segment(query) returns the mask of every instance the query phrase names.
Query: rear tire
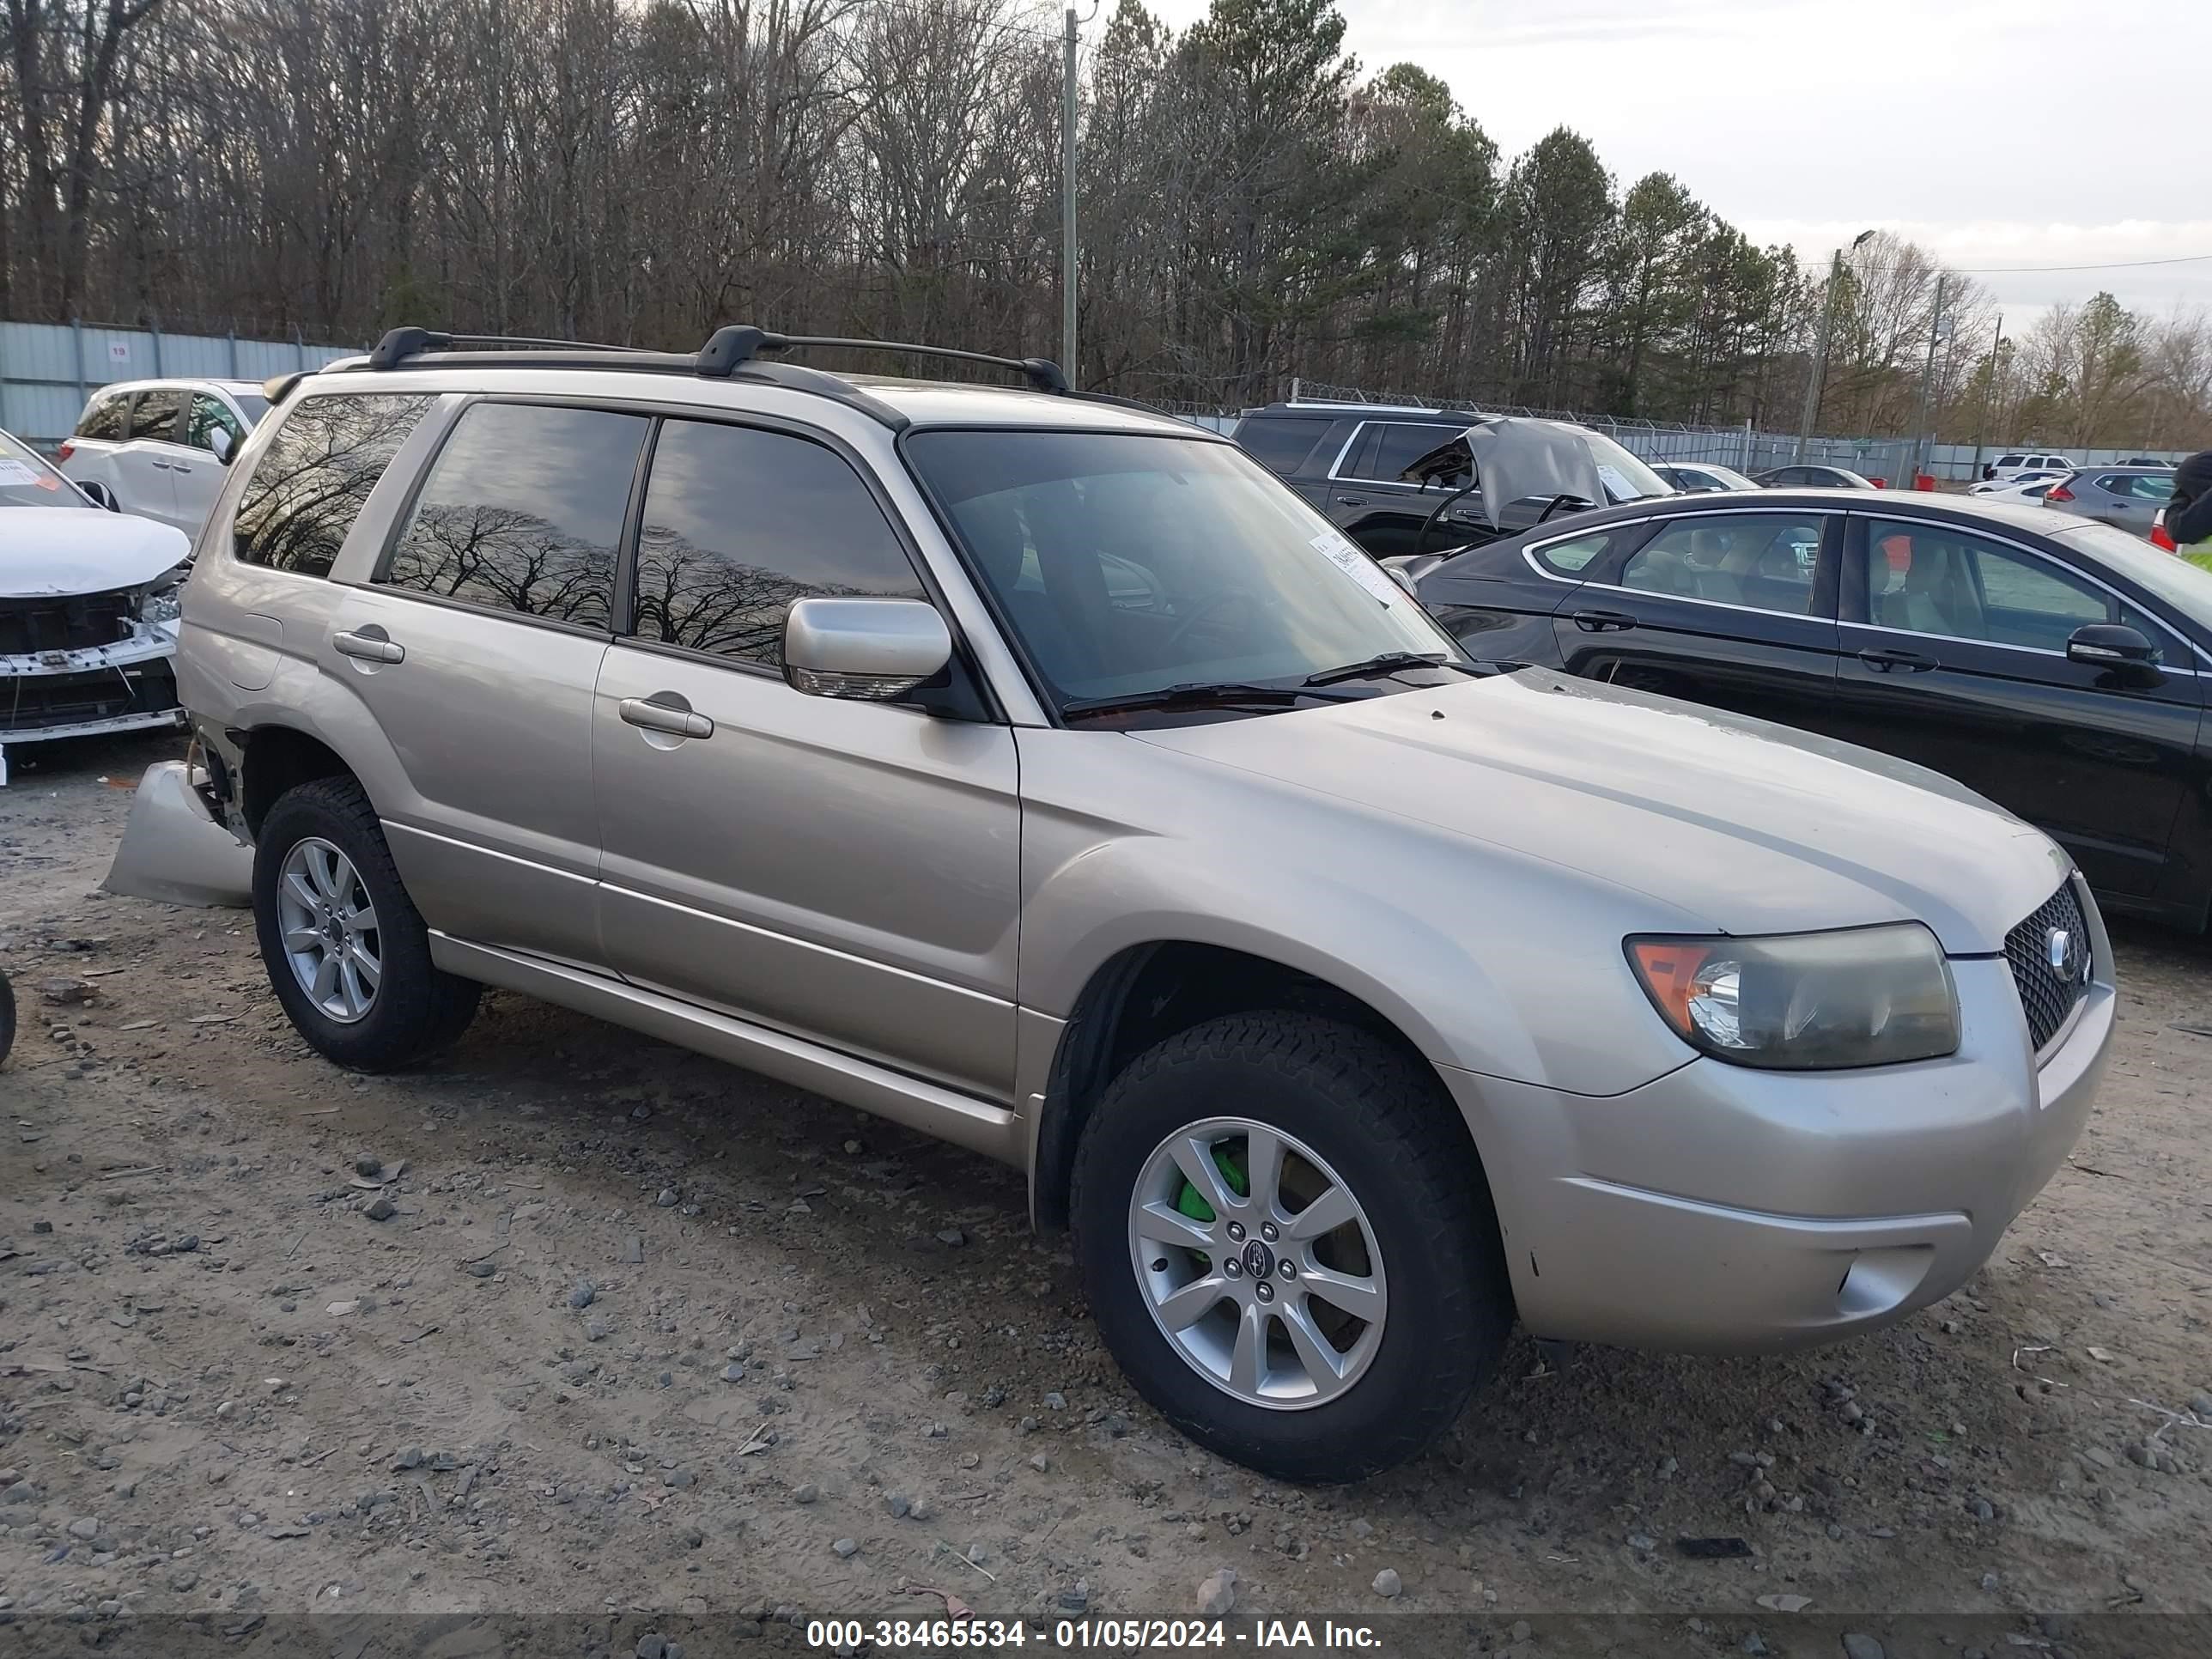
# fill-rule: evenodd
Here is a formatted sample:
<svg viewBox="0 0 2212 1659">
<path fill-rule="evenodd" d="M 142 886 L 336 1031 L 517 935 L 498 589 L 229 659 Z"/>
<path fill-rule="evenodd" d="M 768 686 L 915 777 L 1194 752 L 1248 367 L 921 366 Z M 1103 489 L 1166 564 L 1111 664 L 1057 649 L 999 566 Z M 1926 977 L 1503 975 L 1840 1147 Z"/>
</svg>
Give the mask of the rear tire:
<svg viewBox="0 0 2212 1659">
<path fill-rule="evenodd" d="M 1174 1035 L 1139 1056 L 1110 1085 L 1082 1135 L 1071 1203 L 1079 1262 L 1103 1340 L 1136 1389 L 1193 1441 L 1272 1477 L 1319 1485 L 1359 1480 L 1416 1455 L 1453 1424 L 1502 1351 L 1512 1319 L 1511 1297 L 1489 1192 L 1455 1115 L 1425 1064 L 1370 1033 L 1319 1016 L 1267 1011 L 1221 1018 Z M 1225 1181 L 1219 1214 L 1186 1175 L 1195 1159 L 1174 1156 L 1194 1139 L 1209 1150 Z M 1348 1219 L 1319 1236 L 1299 1221 L 1324 1198 Z M 1374 1320 L 1349 1316 L 1346 1290 L 1364 1285 Z M 1249 1318 L 1256 1323 L 1257 1366 L 1237 1357 Z M 1179 1216 L 1201 1216 L 1188 1244 L 1170 1243 Z"/>
<path fill-rule="evenodd" d="M 317 1053 L 349 1070 L 379 1073 L 408 1066 L 456 1040 L 471 1022 L 482 994 L 480 984 L 437 969 L 431 957 L 427 928 L 399 878 L 373 806 L 354 778 L 336 776 L 313 780 L 286 792 L 268 811 L 257 838 L 253 883 L 254 910 L 261 954 L 273 989 L 295 1027 Z M 295 962 L 313 960 L 313 951 L 288 947 L 303 935 L 297 923 L 319 897 L 312 882 L 292 900 L 279 900 L 288 881 L 297 879 L 304 860 L 314 871 L 335 871 L 357 915 L 362 897 L 374 918 L 364 951 L 376 963 L 374 988 L 359 1012 L 334 1014 L 330 1005 L 347 1002 L 346 990 L 337 986 L 321 998 Z M 352 981 L 356 999 L 364 981 L 357 969 Z"/>
</svg>

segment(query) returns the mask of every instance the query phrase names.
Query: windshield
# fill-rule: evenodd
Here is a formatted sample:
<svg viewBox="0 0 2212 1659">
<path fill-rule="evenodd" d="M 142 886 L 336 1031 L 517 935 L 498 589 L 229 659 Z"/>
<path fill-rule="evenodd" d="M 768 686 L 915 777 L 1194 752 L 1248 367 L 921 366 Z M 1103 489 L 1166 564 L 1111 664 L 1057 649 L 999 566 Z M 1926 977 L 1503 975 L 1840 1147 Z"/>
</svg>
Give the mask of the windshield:
<svg viewBox="0 0 2212 1659">
<path fill-rule="evenodd" d="M 1679 493 L 1645 463 L 1613 440 L 1589 428 L 1571 426 L 1568 429 L 1582 436 L 1591 453 L 1612 502 L 1617 503 Z"/>
<path fill-rule="evenodd" d="M 1048 691 L 1061 704 L 1193 684 L 1237 682 L 1300 686 L 1308 676 L 1395 653 L 1458 660 L 1454 644 L 1377 565 L 1232 444 L 1137 434 L 949 430 L 915 433 L 905 444 L 911 463 L 945 512 Z"/>
<path fill-rule="evenodd" d="M 1733 489 L 1746 490 L 1759 488 L 1748 477 L 1731 468 L 1717 464 L 1703 463 L 1698 465 L 1700 471 Z"/>
<path fill-rule="evenodd" d="M 2202 628 L 2212 629 L 2212 573 L 2185 558 L 2157 550 L 2135 534 L 2102 523 L 2091 522 L 2075 525 L 2060 532 L 2065 541 L 2091 551 L 2103 564 L 2168 603 Z"/>
<path fill-rule="evenodd" d="M 88 507 L 91 504 L 57 471 L 21 443 L 4 434 L 0 434 L 0 507 Z"/>
</svg>

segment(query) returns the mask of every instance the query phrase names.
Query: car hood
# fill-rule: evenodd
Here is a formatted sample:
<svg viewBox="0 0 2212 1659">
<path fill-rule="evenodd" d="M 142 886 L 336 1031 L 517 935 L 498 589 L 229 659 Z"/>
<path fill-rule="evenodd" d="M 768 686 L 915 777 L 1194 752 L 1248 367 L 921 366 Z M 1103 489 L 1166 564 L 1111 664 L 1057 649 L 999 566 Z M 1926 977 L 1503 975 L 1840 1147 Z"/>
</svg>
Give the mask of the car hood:
<svg viewBox="0 0 2212 1659">
<path fill-rule="evenodd" d="M 1460 685 L 1398 694 L 1308 711 L 1136 732 L 1144 741 L 1505 847 L 1644 893 L 1666 909 L 1697 917 L 1713 932 L 1745 935 L 1922 920 L 1954 956 L 2000 952 L 2008 931 L 2053 894 L 2071 865 L 2043 834 L 1941 775 L 1858 747 L 1676 701 L 1532 669 Z"/>
<path fill-rule="evenodd" d="M 191 543 L 181 531 L 143 518 L 94 509 L 40 507 L 0 508 L 0 598 L 30 598 L 85 594 L 143 585 L 189 557 Z"/>
</svg>

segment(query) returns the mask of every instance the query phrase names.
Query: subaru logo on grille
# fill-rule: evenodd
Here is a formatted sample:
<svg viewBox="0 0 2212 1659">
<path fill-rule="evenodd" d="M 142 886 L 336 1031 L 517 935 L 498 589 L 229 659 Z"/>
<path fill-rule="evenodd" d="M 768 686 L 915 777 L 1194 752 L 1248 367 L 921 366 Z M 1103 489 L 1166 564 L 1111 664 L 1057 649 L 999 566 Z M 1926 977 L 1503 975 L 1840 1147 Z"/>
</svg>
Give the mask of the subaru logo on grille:
<svg viewBox="0 0 2212 1659">
<path fill-rule="evenodd" d="M 2080 934 L 2068 928 L 2052 927 L 2047 931 L 2045 940 L 2047 962 L 2062 984 L 2071 985 L 2087 977 L 2089 967 L 2087 941 Z"/>
</svg>

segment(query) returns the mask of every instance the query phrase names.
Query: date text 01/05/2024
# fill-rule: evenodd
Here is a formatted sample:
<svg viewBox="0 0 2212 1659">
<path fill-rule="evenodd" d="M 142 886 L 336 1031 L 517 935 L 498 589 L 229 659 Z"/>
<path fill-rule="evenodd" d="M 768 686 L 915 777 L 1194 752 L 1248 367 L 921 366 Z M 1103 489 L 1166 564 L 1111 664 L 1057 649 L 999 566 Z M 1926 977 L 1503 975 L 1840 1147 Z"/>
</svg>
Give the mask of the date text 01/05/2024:
<svg viewBox="0 0 2212 1659">
<path fill-rule="evenodd" d="M 1371 1626 L 1329 1620 L 1255 1619 L 1237 1626 L 1222 1620 L 1065 1619 L 1032 1628 L 1023 1621 L 969 1618 L 914 1620 L 816 1620 L 806 1625 L 807 1645 L 851 1654 L 865 1644 L 879 1652 L 1020 1649 L 1033 1644 L 1046 1649 L 1116 1652 L 1210 1648 L 1379 1650 L 1382 1643 Z"/>
</svg>

